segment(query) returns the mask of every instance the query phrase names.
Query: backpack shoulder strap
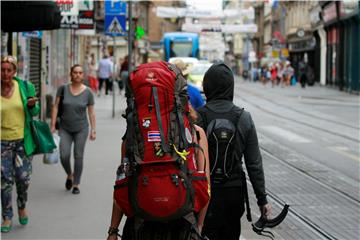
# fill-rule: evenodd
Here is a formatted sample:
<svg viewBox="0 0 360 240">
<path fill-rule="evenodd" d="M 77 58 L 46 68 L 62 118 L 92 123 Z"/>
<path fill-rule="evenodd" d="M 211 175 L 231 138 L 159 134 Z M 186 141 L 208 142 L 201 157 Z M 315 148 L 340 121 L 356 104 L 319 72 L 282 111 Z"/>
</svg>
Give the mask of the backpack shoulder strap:
<svg viewBox="0 0 360 240">
<path fill-rule="evenodd" d="M 60 88 L 60 97 L 64 98 L 64 94 L 65 88 L 66 85 L 62 85 Z"/>
<path fill-rule="evenodd" d="M 239 113 L 238 114 L 236 118 L 235 126 L 237 131 L 239 134 L 240 139 L 244 145 L 245 141 L 245 136 L 242 130 L 240 122 L 241 117 L 244 111 L 244 108 L 241 108 Z M 235 106 L 234 107 L 235 109 Z"/>
<path fill-rule="evenodd" d="M 202 126 L 201 126 L 204 130 L 205 132 L 208 124 L 206 113 L 206 111 L 197 110 L 197 112 L 200 116 L 202 121 Z M 205 104 L 205 108 L 209 109 L 206 107 L 206 106 Z"/>
<path fill-rule="evenodd" d="M 246 216 L 248 221 L 250 222 L 252 221 L 251 210 L 249 200 L 249 198 L 247 186 L 245 174 L 245 172 L 243 172 L 242 177 L 243 187 L 244 199 L 246 210 Z M 240 139 L 241 140 L 245 148 L 245 137 L 242 130 L 240 122 L 241 117 L 244 111 L 244 108 L 241 108 L 239 113 L 238 114 L 236 122 L 236 130 L 239 134 Z"/>
</svg>

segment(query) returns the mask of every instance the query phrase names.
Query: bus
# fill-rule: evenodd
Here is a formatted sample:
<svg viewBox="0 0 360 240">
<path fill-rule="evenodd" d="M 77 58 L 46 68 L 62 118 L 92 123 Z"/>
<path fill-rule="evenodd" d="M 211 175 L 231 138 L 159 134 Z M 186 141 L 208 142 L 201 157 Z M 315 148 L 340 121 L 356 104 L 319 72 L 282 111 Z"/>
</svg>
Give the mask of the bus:
<svg viewBox="0 0 360 240">
<path fill-rule="evenodd" d="M 164 60 L 168 62 L 171 57 L 191 57 L 198 58 L 199 56 L 199 38 L 198 34 L 194 33 L 180 32 L 169 32 L 164 34 L 163 38 L 164 56 Z"/>
</svg>

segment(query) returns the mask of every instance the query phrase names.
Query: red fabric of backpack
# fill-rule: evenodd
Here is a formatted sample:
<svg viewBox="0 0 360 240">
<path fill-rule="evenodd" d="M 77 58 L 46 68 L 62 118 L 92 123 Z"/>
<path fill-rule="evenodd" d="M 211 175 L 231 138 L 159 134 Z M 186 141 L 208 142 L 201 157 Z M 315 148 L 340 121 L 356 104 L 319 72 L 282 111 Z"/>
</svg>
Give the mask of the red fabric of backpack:
<svg viewBox="0 0 360 240">
<path fill-rule="evenodd" d="M 198 171 L 196 167 L 194 129 L 188 117 L 189 113 L 188 98 L 186 86 L 186 81 L 180 72 L 175 66 L 165 62 L 154 62 L 141 65 L 130 75 L 127 103 L 126 161 L 129 169 L 126 173 L 126 178 L 116 181 L 115 185 L 114 198 L 127 216 L 136 216 L 146 220 L 164 221 L 177 219 L 191 212 L 197 212 L 206 205 L 209 199 L 209 191 L 205 171 Z"/>
</svg>

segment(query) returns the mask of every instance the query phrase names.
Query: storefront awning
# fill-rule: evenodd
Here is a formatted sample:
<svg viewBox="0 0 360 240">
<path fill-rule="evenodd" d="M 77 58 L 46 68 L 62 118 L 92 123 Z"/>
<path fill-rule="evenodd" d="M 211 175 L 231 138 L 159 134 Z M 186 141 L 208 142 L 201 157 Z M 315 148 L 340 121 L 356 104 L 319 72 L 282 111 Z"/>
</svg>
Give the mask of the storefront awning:
<svg viewBox="0 0 360 240">
<path fill-rule="evenodd" d="M 60 28 L 60 23 L 61 19 L 60 10 L 55 1 L 1 1 L 1 27 L 2 31 L 7 32 L 21 32 L 26 31 L 45 30 L 49 30 L 56 29 Z"/>
</svg>

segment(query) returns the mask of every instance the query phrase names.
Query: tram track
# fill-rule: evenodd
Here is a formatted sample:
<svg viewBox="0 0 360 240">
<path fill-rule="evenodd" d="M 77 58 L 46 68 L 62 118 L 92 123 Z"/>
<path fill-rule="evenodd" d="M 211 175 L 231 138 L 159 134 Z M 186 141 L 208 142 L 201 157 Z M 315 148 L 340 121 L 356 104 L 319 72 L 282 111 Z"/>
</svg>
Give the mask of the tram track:
<svg viewBox="0 0 360 240">
<path fill-rule="evenodd" d="M 329 233 L 324 230 L 319 226 L 311 220 L 298 211 L 295 210 L 290 206 L 288 210 L 289 213 L 287 214 L 291 214 L 294 216 L 300 221 L 307 227 L 317 234 L 325 239 L 332 240 L 337 240 L 339 239 Z M 285 202 L 283 201 L 273 193 L 267 189 L 268 197 L 274 202 L 282 206 L 286 205 L 285 204 Z"/>
<path fill-rule="evenodd" d="M 270 102 L 277 105 L 289 110 L 311 117 L 321 120 L 334 123 L 339 125 L 354 129 L 355 130 L 360 130 L 360 128 L 349 124 L 338 121 L 335 120 L 322 117 L 303 111 L 301 111 L 297 109 L 292 107 L 275 101 L 269 98 L 257 93 L 247 90 L 246 93 L 250 94 L 256 97 L 258 97 L 262 99 L 265 99 Z M 240 97 L 242 96 L 237 96 Z"/>
<path fill-rule="evenodd" d="M 284 165 L 285 165 L 300 174 L 312 180 L 331 191 L 337 194 L 339 194 L 343 197 L 348 199 L 348 200 L 353 202 L 355 204 L 360 204 L 360 200 L 339 189 L 334 187 L 327 183 L 322 181 L 308 173 L 302 169 L 278 157 L 273 154 L 267 149 L 263 147 L 260 146 L 260 149 L 269 156 Z"/>
<path fill-rule="evenodd" d="M 262 152 L 265 156 L 269 157 L 279 163 L 286 167 L 295 174 L 296 173 L 304 178 L 305 178 L 318 185 L 317 186 L 326 190 L 325 192 L 330 195 L 335 194 L 345 201 L 345 200 L 353 206 L 353 207 L 358 208 L 360 205 L 360 201 L 339 189 L 333 187 L 327 183 L 323 182 L 307 173 L 303 170 L 276 156 L 267 149 L 260 146 Z M 335 240 L 340 239 L 344 239 L 343 236 L 339 237 L 331 233 L 320 224 L 318 224 L 312 219 L 308 217 L 300 210 L 295 207 L 291 207 L 290 203 L 289 213 L 295 217 L 303 224 L 315 232 L 324 239 Z M 283 207 L 287 200 L 285 200 L 273 191 L 267 188 L 267 193 L 273 202 Z"/>
<path fill-rule="evenodd" d="M 239 95 L 236 95 L 236 97 L 241 99 L 243 101 L 248 103 L 261 110 L 262 111 L 274 116 L 291 121 L 291 122 L 295 122 L 302 125 L 312 128 L 316 130 L 322 131 L 335 136 L 341 137 L 348 140 L 352 141 L 356 143 L 359 143 L 359 140 L 355 138 L 336 132 L 317 126 L 301 121 L 300 120 L 285 116 L 282 115 L 269 110 L 255 103 L 254 103 Z"/>
</svg>

